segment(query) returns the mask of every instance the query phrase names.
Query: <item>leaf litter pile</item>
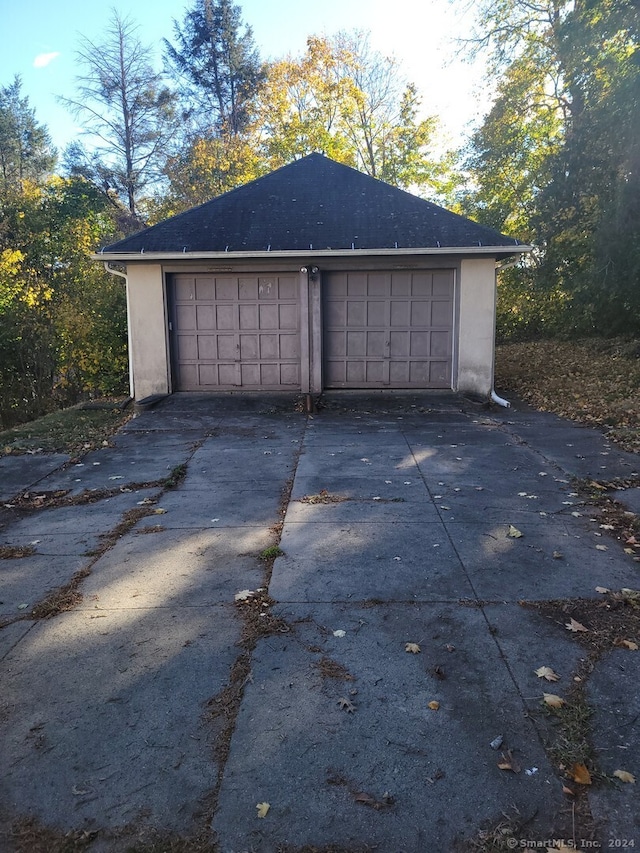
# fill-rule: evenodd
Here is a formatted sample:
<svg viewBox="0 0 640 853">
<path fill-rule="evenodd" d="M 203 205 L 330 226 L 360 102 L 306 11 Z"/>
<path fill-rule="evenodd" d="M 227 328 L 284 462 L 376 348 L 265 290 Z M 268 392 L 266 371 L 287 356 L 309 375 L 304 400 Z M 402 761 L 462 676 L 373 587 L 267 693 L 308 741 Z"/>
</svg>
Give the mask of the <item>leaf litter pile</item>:
<svg viewBox="0 0 640 853">
<path fill-rule="evenodd" d="M 605 428 L 608 436 L 629 451 L 640 453 L 640 345 L 638 341 L 621 338 L 607 339 L 594 339 L 571 341 L 544 340 L 522 343 L 503 344 L 496 349 L 496 385 L 504 392 L 512 391 L 536 408 L 584 423 Z"/>
</svg>

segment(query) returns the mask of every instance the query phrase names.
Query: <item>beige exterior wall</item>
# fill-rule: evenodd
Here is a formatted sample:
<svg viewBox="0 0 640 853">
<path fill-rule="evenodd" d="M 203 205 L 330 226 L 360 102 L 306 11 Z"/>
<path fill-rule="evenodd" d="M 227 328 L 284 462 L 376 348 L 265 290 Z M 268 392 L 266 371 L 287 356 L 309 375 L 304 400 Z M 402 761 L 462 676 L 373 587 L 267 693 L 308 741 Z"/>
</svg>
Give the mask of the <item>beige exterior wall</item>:
<svg viewBox="0 0 640 853">
<path fill-rule="evenodd" d="M 463 393 L 472 393 L 484 397 L 489 397 L 493 387 L 494 347 L 495 339 L 495 300 L 496 296 L 495 279 L 495 259 L 491 258 L 461 260 L 460 272 L 457 385 L 455 389 Z"/>
<path fill-rule="evenodd" d="M 128 264 L 128 275 L 127 292 L 129 325 L 130 359 L 132 384 L 131 395 L 138 401 L 154 394 L 166 394 L 170 392 L 170 372 L 169 367 L 168 328 L 162 266 L 158 264 Z"/>
<path fill-rule="evenodd" d="M 457 391 L 488 397 L 493 387 L 495 320 L 495 259 L 491 257 L 459 260 L 449 257 L 427 257 L 403 259 L 403 263 L 391 264 L 386 258 L 386 268 L 455 268 L 457 273 L 456 316 L 454 323 L 454 343 L 452 387 Z M 165 272 L 187 271 L 191 265 L 173 264 L 167 265 L 147 263 L 129 263 L 127 292 L 129 319 L 130 365 L 132 380 L 132 396 L 137 400 L 156 394 L 172 393 L 167 306 L 164 279 Z M 306 297 L 301 319 L 306 327 L 303 337 L 302 391 L 321 392 L 322 386 L 320 276 L 307 280 L 307 275 L 301 275 L 301 296 Z M 380 259 L 360 259 L 347 264 L 342 260 L 323 264 L 324 269 L 352 267 L 360 269 L 381 267 Z M 256 269 L 265 270 L 269 265 L 263 261 L 255 264 Z M 199 264 L 196 269 L 206 269 L 208 264 Z M 211 264 L 212 271 L 217 271 L 219 265 Z M 294 268 L 300 271 L 300 262 Z"/>
</svg>

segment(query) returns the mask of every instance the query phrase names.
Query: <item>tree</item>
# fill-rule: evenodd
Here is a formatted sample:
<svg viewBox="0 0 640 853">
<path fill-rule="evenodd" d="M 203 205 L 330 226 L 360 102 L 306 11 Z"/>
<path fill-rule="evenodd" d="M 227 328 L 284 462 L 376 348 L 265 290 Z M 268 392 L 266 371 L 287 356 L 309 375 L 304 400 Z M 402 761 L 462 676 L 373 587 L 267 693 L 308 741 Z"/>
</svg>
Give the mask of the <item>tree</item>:
<svg viewBox="0 0 640 853">
<path fill-rule="evenodd" d="M 508 278 L 509 287 L 502 287 L 502 317 L 516 318 L 511 330 L 543 331 L 574 333 L 640 330 L 640 259 L 637 247 L 640 234 L 640 211 L 637 202 L 640 178 L 638 105 L 640 101 L 639 9 L 632 0 L 538 0 L 500 0 L 482 5 L 483 33 L 476 42 L 490 51 L 492 75 L 497 82 L 497 102 L 472 140 L 468 163 L 476 190 L 467 196 L 467 207 L 480 219 L 536 243 L 539 250 L 533 262 Z"/>
<path fill-rule="evenodd" d="M 47 130 L 36 121 L 34 112 L 30 107 L 27 98 L 21 96 L 21 79 L 17 75 L 11 84 L 0 88 L 0 195 L 4 196 L 11 192 L 20 192 L 25 180 L 36 181 L 53 169 L 56 161 L 56 152 L 52 146 Z"/>
<path fill-rule="evenodd" d="M 258 122 L 265 159 L 273 169 L 307 153 L 319 151 L 369 174 L 404 188 L 417 188 L 441 200 L 450 195 L 454 182 L 452 157 L 434 153 L 434 141 L 437 137 L 437 119 L 418 120 L 420 100 L 414 85 L 405 83 L 397 62 L 371 49 L 367 34 L 362 32 L 350 34 L 342 32 L 331 38 L 313 36 L 308 39 L 306 53 L 300 58 L 288 57 L 268 66 L 266 82 L 260 91 L 260 109 Z"/>
<path fill-rule="evenodd" d="M 188 103 L 187 114 L 192 120 L 198 135 L 207 138 L 219 136 L 237 136 L 244 133 L 252 119 L 255 92 L 263 77 L 262 67 L 251 29 L 242 25 L 241 10 L 229 0 L 195 0 L 193 7 L 187 12 L 181 25 L 174 20 L 175 46 L 165 39 L 165 51 L 167 59 L 177 75 L 187 83 Z"/>
<path fill-rule="evenodd" d="M 88 177 L 109 196 L 121 200 L 133 216 L 137 216 L 141 194 L 161 179 L 163 163 L 176 126 L 175 95 L 164 85 L 162 75 L 153 69 L 151 49 L 143 45 L 137 37 L 137 26 L 128 18 L 122 18 L 114 10 L 103 42 L 95 43 L 83 36 L 77 56 L 83 72 L 78 78 L 77 97 L 61 99 L 81 122 L 96 144 L 89 155 L 85 149 L 76 147 L 68 159 L 73 173 Z"/>
</svg>

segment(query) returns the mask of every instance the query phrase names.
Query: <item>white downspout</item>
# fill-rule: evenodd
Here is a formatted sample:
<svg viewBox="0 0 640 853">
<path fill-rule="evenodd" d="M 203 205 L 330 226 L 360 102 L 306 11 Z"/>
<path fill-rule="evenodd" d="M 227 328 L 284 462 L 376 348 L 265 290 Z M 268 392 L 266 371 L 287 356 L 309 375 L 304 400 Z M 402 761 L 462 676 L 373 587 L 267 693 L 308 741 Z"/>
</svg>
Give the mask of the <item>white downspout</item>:
<svg viewBox="0 0 640 853">
<path fill-rule="evenodd" d="M 127 274 L 111 267 L 108 261 L 104 261 L 103 264 L 105 269 L 109 274 L 119 276 L 125 280 L 126 294 L 127 322 L 128 361 L 130 397 L 135 400 L 133 365 L 132 364 L 132 344 L 130 322 L 130 316 L 129 293 L 128 278 Z"/>
</svg>

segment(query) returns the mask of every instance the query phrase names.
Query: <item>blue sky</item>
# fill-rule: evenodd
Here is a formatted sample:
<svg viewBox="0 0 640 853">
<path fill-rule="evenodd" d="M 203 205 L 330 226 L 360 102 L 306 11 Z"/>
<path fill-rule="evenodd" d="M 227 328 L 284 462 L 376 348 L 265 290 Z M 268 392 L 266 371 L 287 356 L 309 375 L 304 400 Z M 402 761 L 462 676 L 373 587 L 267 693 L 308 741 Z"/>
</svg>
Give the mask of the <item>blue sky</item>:
<svg viewBox="0 0 640 853">
<path fill-rule="evenodd" d="M 439 114 L 453 141 L 459 141 L 467 123 L 476 119 L 486 103 L 481 96 L 481 72 L 456 57 L 457 48 L 452 39 L 467 27 L 467 22 L 454 4 L 446 0 L 324 0 L 319 3 L 302 5 L 300 0 L 245 0 L 240 3 L 244 21 L 252 26 L 256 43 L 263 59 L 303 53 L 307 36 L 311 34 L 331 34 L 340 29 L 368 29 L 374 47 L 399 59 L 406 77 L 417 85 L 423 99 L 423 114 Z M 144 43 L 160 44 L 162 37 L 172 38 L 172 19 L 181 20 L 190 3 L 183 0 L 141 0 L 126 4 L 105 0 L 23 0 L 19 2 L 0 0 L 4 34 L 0 56 L 0 85 L 7 85 L 17 73 L 23 78 L 23 93 L 28 96 L 39 121 L 47 125 L 55 144 L 61 148 L 81 133 L 71 116 L 56 100 L 56 95 L 73 95 L 74 78 L 78 72 L 75 57 L 79 34 L 100 42 L 102 28 L 114 8 L 141 24 L 140 36 Z"/>
</svg>

